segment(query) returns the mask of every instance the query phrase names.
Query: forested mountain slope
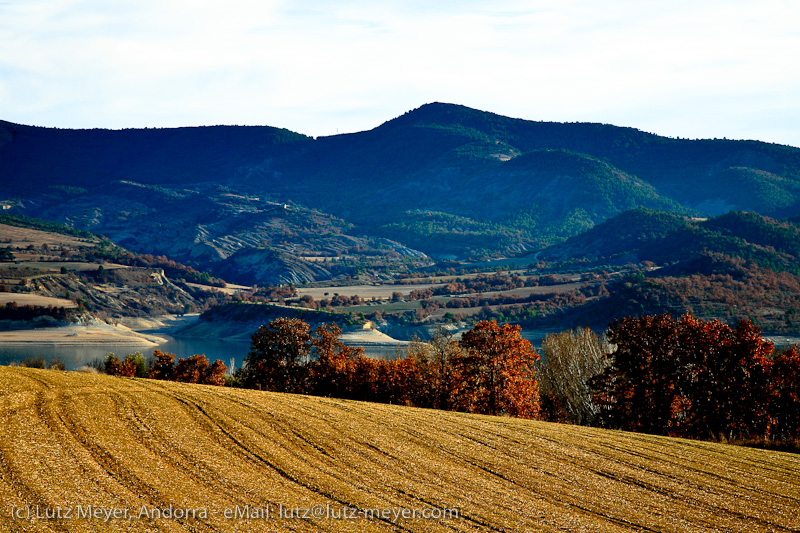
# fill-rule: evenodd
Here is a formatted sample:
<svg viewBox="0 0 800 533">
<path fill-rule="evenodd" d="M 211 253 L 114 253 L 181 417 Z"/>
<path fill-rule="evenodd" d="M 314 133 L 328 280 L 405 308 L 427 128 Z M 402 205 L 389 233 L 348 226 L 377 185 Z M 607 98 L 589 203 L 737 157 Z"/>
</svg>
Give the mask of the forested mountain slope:
<svg viewBox="0 0 800 533">
<path fill-rule="evenodd" d="M 300 243 L 297 238 L 326 218 L 324 233 L 367 239 L 351 247 L 378 250 L 404 245 L 410 248 L 401 254 L 476 257 L 539 249 L 580 233 L 623 211 L 638 207 L 711 217 L 735 208 L 780 218 L 800 213 L 800 149 L 754 141 L 670 139 L 632 129 L 600 124 L 538 122 L 516 119 L 455 105 L 435 103 L 420 107 L 369 131 L 314 139 L 279 128 L 222 126 L 142 130 L 61 130 L 0 123 L 0 200 L 10 209 L 98 231 L 141 252 L 160 252 L 207 269 L 244 248 L 259 248 L 303 261 L 321 255 L 330 242 Z M 336 275 L 306 266 L 296 280 Z M 282 221 L 284 204 L 295 208 L 293 221 Z"/>
</svg>

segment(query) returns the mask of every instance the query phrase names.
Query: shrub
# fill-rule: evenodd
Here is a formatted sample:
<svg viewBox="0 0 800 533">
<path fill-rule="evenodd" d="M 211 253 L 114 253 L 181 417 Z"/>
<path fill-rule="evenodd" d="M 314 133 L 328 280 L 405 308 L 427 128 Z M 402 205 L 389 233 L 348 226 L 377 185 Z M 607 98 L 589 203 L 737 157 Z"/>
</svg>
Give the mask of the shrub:
<svg viewBox="0 0 800 533">
<path fill-rule="evenodd" d="M 133 371 L 133 375 L 129 377 L 138 377 L 143 378 L 148 377 L 148 366 L 144 355 L 137 351 L 137 352 L 127 355 L 123 364 L 129 364 Z"/>
<path fill-rule="evenodd" d="M 42 357 L 39 356 L 35 357 L 29 357 L 24 360 L 20 365 L 24 367 L 31 368 L 43 369 L 47 367 L 47 361 Z"/>
<path fill-rule="evenodd" d="M 222 361 L 218 359 L 211 366 L 205 355 L 194 355 L 188 358 L 184 358 L 180 359 L 175 367 L 174 380 L 181 382 L 205 384 L 223 386 L 226 384 L 225 375 L 227 368 Z"/>
<path fill-rule="evenodd" d="M 175 355 L 170 353 L 162 352 L 156 348 L 153 352 L 153 362 L 148 373 L 149 379 L 170 380 L 174 378 L 175 369 L 174 367 Z"/>
<path fill-rule="evenodd" d="M 119 376 L 123 375 L 123 369 L 122 364 L 113 352 L 109 352 L 106 356 L 102 369 L 106 374 L 110 375 Z"/>
</svg>

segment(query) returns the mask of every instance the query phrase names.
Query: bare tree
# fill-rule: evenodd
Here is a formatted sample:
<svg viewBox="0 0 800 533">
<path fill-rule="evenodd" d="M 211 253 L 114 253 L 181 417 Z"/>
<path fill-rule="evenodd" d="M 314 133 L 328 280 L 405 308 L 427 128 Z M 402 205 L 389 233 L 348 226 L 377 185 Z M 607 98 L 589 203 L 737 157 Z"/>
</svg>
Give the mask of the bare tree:
<svg viewBox="0 0 800 533">
<path fill-rule="evenodd" d="M 422 382 L 425 390 L 421 392 L 422 399 L 421 404 L 427 407 L 449 410 L 453 408 L 451 397 L 457 382 L 454 361 L 462 355 L 462 350 L 452 331 L 439 327 L 427 343 L 416 338 L 409 343 L 408 350 L 409 355 L 415 360 L 416 364 L 424 378 Z"/>
<path fill-rule="evenodd" d="M 606 339 L 598 335 L 588 328 L 584 328 L 548 335 L 544 340 L 542 346 L 543 357 L 538 366 L 537 376 L 539 380 L 542 408 L 546 417 L 552 420 L 584 425 L 590 425 L 599 411 L 593 402 L 588 380 L 601 373 L 605 367 L 604 356 L 611 351 Z"/>
</svg>

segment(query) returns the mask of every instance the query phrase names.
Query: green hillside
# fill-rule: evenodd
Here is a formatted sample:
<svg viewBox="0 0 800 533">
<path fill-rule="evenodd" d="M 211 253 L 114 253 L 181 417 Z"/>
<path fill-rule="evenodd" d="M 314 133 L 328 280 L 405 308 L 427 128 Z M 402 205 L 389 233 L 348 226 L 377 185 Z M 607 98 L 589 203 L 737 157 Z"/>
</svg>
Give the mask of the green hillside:
<svg viewBox="0 0 800 533">
<path fill-rule="evenodd" d="M 717 318 L 730 323 L 748 317 L 768 333 L 796 334 L 796 314 L 800 306 L 800 227 L 790 222 L 782 222 L 750 212 L 732 212 L 710 219 L 693 219 L 662 211 L 637 209 L 622 213 L 565 242 L 545 250 L 541 255 L 546 260 L 613 266 L 628 263 L 648 262 L 657 268 L 610 282 L 603 297 L 591 299 L 550 319 L 576 325 L 588 324 L 603 328 L 614 318 L 622 316 L 667 313 L 676 314 L 689 313 L 708 318 Z"/>
<path fill-rule="evenodd" d="M 278 128 L 221 126 L 198 128 L 126 130 L 57 130 L 0 122 L 0 201 L 13 214 L 27 214 L 98 232 L 137 252 L 165 254 L 187 264 L 231 277 L 231 270 L 246 270 L 239 281 L 268 283 L 313 281 L 353 274 L 359 264 L 397 269 L 397 263 L 375 265 L 371 258 L 382 249 L 406 247 L 399 255 L 472 260 L 536 251 L 579 234 L 628 209 L 646 208 L 699 217 L 717 216 L 731 210 L 751 211 L 778 219 L 800 213 L 800 149 L 754 141 L 670 139 L 633 129 L 602 124 L 538 122 L 511 118 L 452 104 L 433 103 L 420 107 L 368 131 L 313 139 Z M 282 258 L 277 268 L 257 269 L 251 254 L 228 260 L 243 248 L 265 250 L 256 254 Z M 306 259 L 334 256 L 354 261 L 349 270 L 309 264 Z M 342 246 L 341 236 L 356 240 Z"/>
</svg>

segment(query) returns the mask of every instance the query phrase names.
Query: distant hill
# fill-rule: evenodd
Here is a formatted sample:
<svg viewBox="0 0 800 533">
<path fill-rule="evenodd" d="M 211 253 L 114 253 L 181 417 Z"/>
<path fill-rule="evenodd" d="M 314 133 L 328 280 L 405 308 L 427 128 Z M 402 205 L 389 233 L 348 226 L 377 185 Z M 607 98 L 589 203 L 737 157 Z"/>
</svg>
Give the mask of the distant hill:
<svg viewBox="0 0 800 533">
<path fill-rule="evenodd" d="M 628 209 L 644 208 L 702 217 L 715 216 L 731 210 L 747 210 L 778 219 L 800 214 L 800 149 L 754 141 L 670 139 L 628 128 L 601 124 L 536 122 L 506 117 L 457 105 L 429 103 L 368 131 L 314 139 L 279 128 L 220 126 L 197 128 L 130 130 L 57 130 L 0 122 L 0 202 L 13 212 L 31 214 L 103 233 L 139 252 L 160 252 L 202 269 L 219 267 L 240 249 L 264 247 L 289 266 L 270 271 L 270 280 L 309 280 L 353 274 L 362 264 L 375 276 L 386 266 L 373 263 L 376 251 L 404 246 L 403 256 L 477 258 L 539 250 L 589 229 Z M 310 237 L 318 232 L 360 240 L 339 256 L 353 261 L 348 272 L 300 263 L 323 255 L 328 244 Z M 275 206 L 294 206 L 291 222 L 276 220 Z"/>
<path fill-rule="evenodd" d="M 75 321 L 84 318 L 86 313 L 102 318 L 138 317 L 199 311 L 206 300 L 214 295 L 211 291 L 225 285 L 224 281 L 163 257 L 135 254 L 115 245 L 107 238 L 52 222 L 0 213 L 0 242 L 4 243 L 2 250 L 13 254 L 13 259 L 0 262 L 0 304 L 15 302 L 21 306 L 29 303 L 41 307 L 51 305 L 78 309 L 69 318 Z M 67 318 L 52 310 L 40 309 L 35 311 L 42 315 L 56 316 L 60 320 Z M 24 313 L 20 312 L 20 320 L 28 320 Z M 13 313 L 6 312 L 13 320 Z"/>
<path fill-rule="evenodd" d="M 751 261 L 775 271 L 787 271 L 800 274 L 800 227 L 788 221 L 782 222 L 751 212 L 731 212 L 709 219 L 694 219 L 667 212 L 647 209 L 633 209 L 611 218 L 587 231 L 543 252 L 542 258 L 552 260 L 582 260 L 615 262 L 624 261 L 650 261 L 660 265 L 692 259 L 703 253 L 714 253 Z"/>
<path fill-rule="evenodd" d="M 796 334 L 800 307 L 800 227 L 790 222 L 782 222 L 750 212 L 732 212 L 709 219 L 693 219 L 662 211 L 635 209 L 620 214 L 579 235 L 544 251 L 541 255 L 545 260 L 604 265 L 649 262 L 656 268 L 609 284 L 607 295 L 590 300 L 557 316 L 556 321 L 603 328 L 613 319 L 621 316 L 666 313 L 677 314 L 688 313 L 730 322 L 748 317 L 768 333 Z"/>
</svg>

